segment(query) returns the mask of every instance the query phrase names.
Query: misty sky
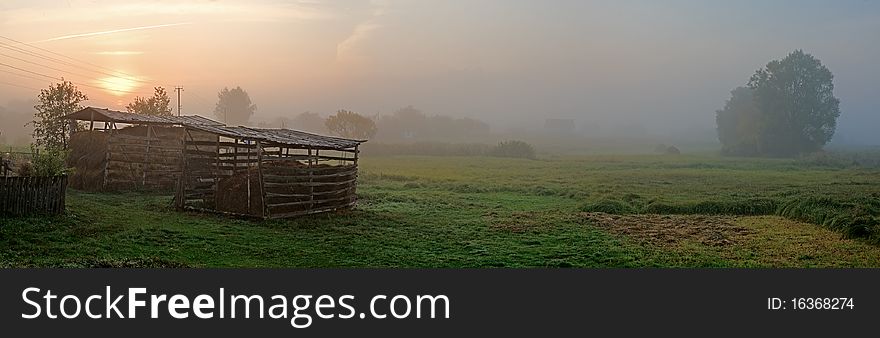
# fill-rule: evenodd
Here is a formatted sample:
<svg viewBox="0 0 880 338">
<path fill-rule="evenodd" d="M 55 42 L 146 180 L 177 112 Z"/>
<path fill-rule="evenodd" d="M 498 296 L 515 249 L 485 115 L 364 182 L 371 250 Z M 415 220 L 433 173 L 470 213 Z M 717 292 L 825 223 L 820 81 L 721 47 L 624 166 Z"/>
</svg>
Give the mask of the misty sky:
<svg viewBox="0 0 880 338">
<path fill-rule="evenodd" d="M 92 99 L 85 104 L 122 110 L 135 95 L 151 95 L 152 86 L 183 86 L 184 113 L 212 116 L 217 91 L 224 86 L 243 86 L 258 107 L 257 120 L 309 111 L 325 114 L 344 108 L 371 115 L 413 105 L 428 113 L 475 117 L 488 121 L 497 129 L 541 124 L 546 117 L 575 118 L 580 128 L 644 130 L 661 135 L 714 129 L 714 111 L 722 107 L 734 87 L 744 85 L 752 73 L 772 59 L 778 59 L 797 48 L 817 56 L 835 74 L 836 96 L 842 100 L 838 136 L 847 142 L 880 144 L 878 97 L 880 93 L 880 2 L 866 1 L 317 1 L 93 1 L 5 0 L 0 3 L 0 35 L 137 77 L 140 82 L 68 67 L 0 48 L 0 62 L 100 88 L 80 86 Z M 32 98 L 53 80 L 0 67 L 0 106 L 13 99 Z M 8 56 L 57 67 L 61 72 L 26 63 Z"/>
</svg>

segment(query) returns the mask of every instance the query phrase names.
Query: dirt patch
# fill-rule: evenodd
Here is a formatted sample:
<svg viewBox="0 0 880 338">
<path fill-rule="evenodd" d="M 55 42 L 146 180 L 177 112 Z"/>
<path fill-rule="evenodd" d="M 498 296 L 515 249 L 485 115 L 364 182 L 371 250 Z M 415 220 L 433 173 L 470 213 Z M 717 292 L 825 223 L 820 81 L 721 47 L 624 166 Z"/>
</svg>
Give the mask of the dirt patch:
<svg viewBox="0 0 880 338">
<path fill-rule="evenodd" d="M 686 241 L 691 241 L 710 246 L 726 246 L 742 242 L 755 231 L 735 223 L 735 217 L 723 216 L 683 215 L 660 215 L 654 214 L 632 215 L 616 215 L 597 212 L 582 213 L 582 217 L 600 227 L 617 234 L 621 234 L 637 240 L 660 246 L 678 245 Z"/>
</svg>

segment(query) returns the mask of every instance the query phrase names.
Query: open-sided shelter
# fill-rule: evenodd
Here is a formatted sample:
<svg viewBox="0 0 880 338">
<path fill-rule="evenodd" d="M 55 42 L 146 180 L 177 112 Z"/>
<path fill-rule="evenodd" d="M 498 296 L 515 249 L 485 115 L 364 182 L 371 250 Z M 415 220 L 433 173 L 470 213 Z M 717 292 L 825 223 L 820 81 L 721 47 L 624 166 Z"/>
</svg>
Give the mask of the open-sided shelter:
<svg viewBox="0 0 880 338">
<path fill-rule="evenodd" d="M 177 208 L 191 209 L 262 218 L 281 218 L 348 208 L 356 204 L 356 191 L 359 145 L 365 141 L 326 136 L 286 129 L 271 129 L 185 124 L 183 174 L 180 178 L 176 199 Z M 211 135 L 217 137 L 209 141 L 195 135 Z"/>
<path fill-rule="evenodd" d="M 67 162 L 74 170 L 69 179 L 69 183 L 72 188 L 91 191 L 126 190 L 162 190 L 170 192 L 174 191 L 181 171 L 184 129 L 183 125 L 222 126 L 222 123 L 199 116 L 157 116 L 136 114 L 91 107 L 87 107 L 64 117 L 73 123 L 77 123 L 86 128 L 71 128 L 77 131 L 72 134 L 68 146 L 69 151 Z M 218 138 L 212 134 L 193 132 L 190 136 L 203 141 L 212 141 Z"/>
</svg>

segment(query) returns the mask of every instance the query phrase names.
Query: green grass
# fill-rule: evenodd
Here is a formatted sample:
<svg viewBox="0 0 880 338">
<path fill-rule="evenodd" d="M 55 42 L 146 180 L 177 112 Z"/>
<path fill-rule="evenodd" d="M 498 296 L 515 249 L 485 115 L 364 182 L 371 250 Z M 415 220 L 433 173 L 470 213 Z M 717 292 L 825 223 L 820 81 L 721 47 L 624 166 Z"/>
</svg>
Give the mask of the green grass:
<svg viewBox="0 0 880 338">
<path fill-rule="evenodd" d="M 565 157 L 537 160 L 472 157 L 365 157 L 361 162 L 358 208 L 349 212 L 315 215 L 291 220 L 261 221 L 228 218 L 215 215 L 173 211 L 170 196 L 133 193 L 97 194 L 72 191 L 68 197 L 68 212 L 64 216 L 0 219 L 0 266 L 300 267 L 671 267 L 880 266 L 880 247 L 871 243 L 872 222 L 877 220 L 877 197 L 880 192 L 880 171 L 809 166 L 789 160 L 746 159 L 688 156 L 611 156 Z M 657 245 L 630 238 L 583 219 L 581 211 L 615 213 L 689 213 L 763 215 L 736 218 L 736 223 L 755 231 L 740 242 L 724 247 L 714 247 L 685 239 L 678 245 Z M 852 226 L 840 224 L 866 224 L 865 233 L 849 233 Z M 853 217 L 844 220 L 842 211 L 851 210 Z"/>
</svg>

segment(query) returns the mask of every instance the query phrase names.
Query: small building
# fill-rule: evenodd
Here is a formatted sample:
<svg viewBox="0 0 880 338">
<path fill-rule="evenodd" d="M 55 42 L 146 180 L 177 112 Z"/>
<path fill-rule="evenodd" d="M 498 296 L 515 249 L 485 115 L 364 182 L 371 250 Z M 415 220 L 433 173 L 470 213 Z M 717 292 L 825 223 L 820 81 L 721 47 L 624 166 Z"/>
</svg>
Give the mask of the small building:
<svg viewBox="0 0 880 338">
<path fill-rule="evenodd" d="M 185 124 L 183 144 L 184 152 L 183 168 L 175 199 L 178 208 L 260 218 L 282 218 L 349 208 L 355 205 L 357 178 L 359 145 L 365 141 L 326 136 L 286 129 L 275 129 Z M 210 141 L 195 135 L 212 135 Z"/>
</svg>

